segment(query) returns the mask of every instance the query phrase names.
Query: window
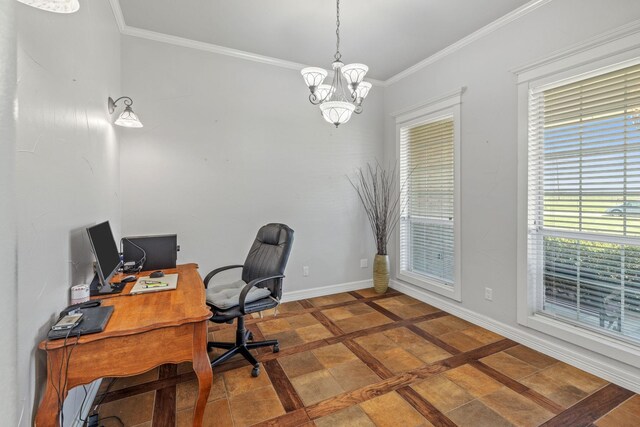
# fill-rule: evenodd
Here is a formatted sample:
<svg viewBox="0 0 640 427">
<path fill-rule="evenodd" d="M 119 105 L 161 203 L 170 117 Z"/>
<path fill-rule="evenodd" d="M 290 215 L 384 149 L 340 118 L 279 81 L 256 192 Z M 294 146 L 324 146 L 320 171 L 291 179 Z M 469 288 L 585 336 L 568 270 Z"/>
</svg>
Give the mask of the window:
<svg viewBox="0 0 640 427">
<path fill-rule="evenodd" d="M 533 313 L 633 344 L 640 344 L 640 65 L 633 65 L 532 88 L 529 92 L 527 236 L 527 284 L 534 297 Z"/>
<path fill-rule="evenodd" d="M 424 114 L 407 121 L 398 121 L 398 134 L 400 169 L 400 181 L 403 199 L 406 204 L 401 217 L 399 229 L 398 278 L 433 291 L 459 300 L 459 276 L 457 210 L 458 184 L 456 176 L 457 170 L 458 134 L 457 121 L 459 106 L 451 107 Z"/>
</svg>

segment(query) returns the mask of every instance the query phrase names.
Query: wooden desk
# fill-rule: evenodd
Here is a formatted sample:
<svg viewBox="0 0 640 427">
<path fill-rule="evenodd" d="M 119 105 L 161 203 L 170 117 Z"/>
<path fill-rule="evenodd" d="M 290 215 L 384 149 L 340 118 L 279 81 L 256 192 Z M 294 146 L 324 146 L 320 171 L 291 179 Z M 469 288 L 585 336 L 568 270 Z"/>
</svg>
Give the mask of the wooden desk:
<svg viewBox="0 0 640 427">
<path fill-rule="evenodd" d="M 103 299 L 102 306 L 114 306 L 113 314 L 103 332 L 69 339 L 64 347 L 64 339 L 40 342 L 39 348 L 47 352 L 47 380 L 46 389 L 36 416 L 36 426 L 57 426 L 59 410 L 56 388 L 66 381 L 66 386 L 61 392 L 61 399 L 65 398 L 69 389 L 80 385 L 87 384 L 99 378 L 137 375 L 163 364 L 191 361 L 198 380 L 199 390 L 194 411 L 193 426 L 201 426 L 205 407 L 212 383 L 212 371 L 207 352 L 207 323 L 211 314 L 205 303 L 205 289 L 195 264 L 187 264 L 163 271 L 179 274 L 177 290 L 146 294 L 128 295 L 135 282 L 127 284 L 121 296 L 115 297 L 110 296 Z M 77 340 L 77 345 L 72 351 L 67 372 L 63 356 L 69 352 Z"/>
</svg>

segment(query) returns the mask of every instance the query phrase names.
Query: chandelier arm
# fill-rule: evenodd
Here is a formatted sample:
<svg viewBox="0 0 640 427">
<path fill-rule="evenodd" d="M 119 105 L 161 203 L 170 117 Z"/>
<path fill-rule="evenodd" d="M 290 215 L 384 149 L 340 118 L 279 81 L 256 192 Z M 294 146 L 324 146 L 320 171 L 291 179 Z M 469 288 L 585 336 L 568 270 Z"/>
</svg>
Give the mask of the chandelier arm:
<svg viewBox="0 0 640 427">
<path fill-rule="evenodd" d="M 313 105 L 317 105 L 324 101 L 324 100 L 319 98 L 316 94 L 317 93 L 311 93 L 309 96 L 309 100 Z"/>
</svg>

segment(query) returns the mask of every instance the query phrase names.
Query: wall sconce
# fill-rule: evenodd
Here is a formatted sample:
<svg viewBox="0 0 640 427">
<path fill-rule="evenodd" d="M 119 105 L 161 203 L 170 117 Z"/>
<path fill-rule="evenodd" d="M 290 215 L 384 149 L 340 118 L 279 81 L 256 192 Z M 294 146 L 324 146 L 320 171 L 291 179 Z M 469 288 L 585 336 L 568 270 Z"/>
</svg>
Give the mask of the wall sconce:
<svg viewBox="0 0 640 427">
<path fill-rule="evenodd" d="M 122 99 L 126 107 L 114 123 L 114 124 L 119 126 L 133 128 L 140 128 L 144 126 L 140 121 L 137 116 L 133 111 L 131 107 L 133 103 L 132 98 L 124 96 L 119 98 L 114 101 L 110 96 L 108 99 L 108 105 L 109 113 L 113 114 L 117 105 L 115 104 Z"/>
<path fill-rule="evenodd" d="M 17 0 L 20 2 L 27 5 L 40 9 L 51 12 L 58 13 L 67 13 L 65 14 L 73 13 L 79 10 L 79 4 L 78 0 Z"/>
</svg>

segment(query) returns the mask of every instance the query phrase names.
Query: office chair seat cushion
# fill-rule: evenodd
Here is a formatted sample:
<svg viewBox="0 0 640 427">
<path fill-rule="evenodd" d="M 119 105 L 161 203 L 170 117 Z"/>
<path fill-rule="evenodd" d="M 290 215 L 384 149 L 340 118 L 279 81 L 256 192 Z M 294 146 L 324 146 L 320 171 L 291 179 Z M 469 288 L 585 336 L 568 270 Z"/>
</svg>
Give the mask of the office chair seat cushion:
<svg viewBox="0 0 640 427">
<path fill-rule="evenodd" d="M 208 303 L 221 310 L 226 310 L 239 305 L 239 297 L 242 290 L 247 284 L 243 280 L 239 280 L 229 284 L 213 286 L 207 289 L 206 295 L 207 303 Z M 245 304 L 253 302 L 260 299 L 268 297 L 271 293 L 270 289 L 256 287 L 254 286 L 248 293 L 245 300 Z"/>
</svg>

